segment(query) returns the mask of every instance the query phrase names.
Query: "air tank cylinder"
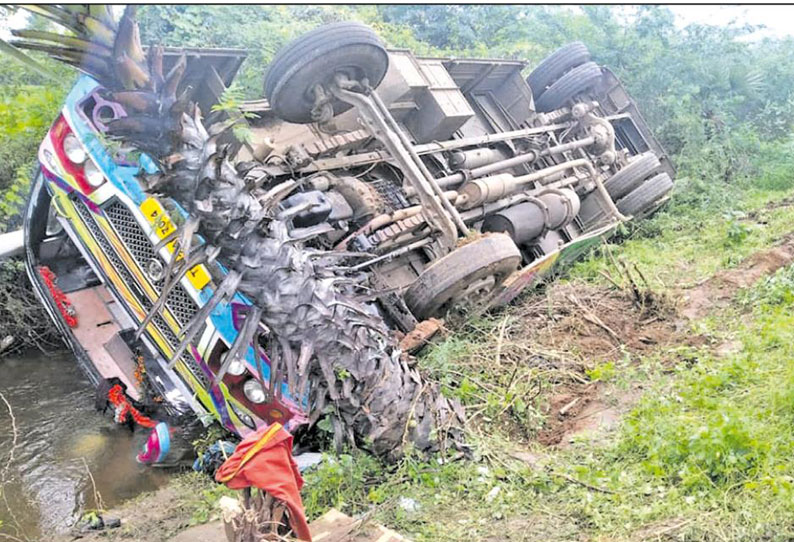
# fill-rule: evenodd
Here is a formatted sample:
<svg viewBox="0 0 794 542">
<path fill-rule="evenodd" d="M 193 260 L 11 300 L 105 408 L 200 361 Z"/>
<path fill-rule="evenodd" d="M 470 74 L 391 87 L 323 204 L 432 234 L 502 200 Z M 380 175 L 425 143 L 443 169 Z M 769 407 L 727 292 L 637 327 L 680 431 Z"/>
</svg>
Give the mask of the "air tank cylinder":
<svg viewBox="0 0 794 542">
<path fill-rule="evenodd" d="M 506 156 L 503 150 L 484 147 L 480 148 L 451 152 L 449 156 L 449 164 L 454 169 L 473 169 L 499 161 L 504 160 Z"/>
<path fill-rule="evenodd" d="M 538 196 L 533 197 L 526 201 L 502 210 L 485 218 L 482 227 L 482 232 L 505 232 L 519 245 L 529 244 L 549 230 L 556 230 L 565 226 L 571 222 L 579 212 L 580 200 L 574 191 L 569 189 L 551 189 Z"/>
</svg>

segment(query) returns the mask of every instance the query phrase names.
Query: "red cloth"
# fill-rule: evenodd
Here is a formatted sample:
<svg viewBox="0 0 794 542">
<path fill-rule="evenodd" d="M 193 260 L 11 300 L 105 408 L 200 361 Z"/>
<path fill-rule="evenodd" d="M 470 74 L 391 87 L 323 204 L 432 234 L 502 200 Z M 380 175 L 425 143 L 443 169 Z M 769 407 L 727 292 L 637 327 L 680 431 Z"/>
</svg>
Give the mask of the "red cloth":
<svg viewBox="0 0 794 542">
<path fill-rule="evenodd" d="M 224 483 L 231 489 L 241 489 L 252 486 L 263 490 L 285 503 L 289 510 L 289 518 L 292 529 L 297 538 L 311 542 L 311 537 L 300 496 L 303 480 L 291 454 L 293 438 L 279 423 L 274 423 L 251 434 L 238 445 L 234 452 L 221 466 L 215 474 L 216 481 Z"/>
</svg>

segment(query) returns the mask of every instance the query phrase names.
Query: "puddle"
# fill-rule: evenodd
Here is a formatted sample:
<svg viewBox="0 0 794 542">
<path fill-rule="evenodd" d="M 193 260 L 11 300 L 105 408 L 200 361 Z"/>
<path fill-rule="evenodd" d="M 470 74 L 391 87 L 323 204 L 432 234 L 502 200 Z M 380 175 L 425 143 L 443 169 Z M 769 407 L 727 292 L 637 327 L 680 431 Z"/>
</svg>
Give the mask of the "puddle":
<svg viewBox="0 0 794 542">
<path fill-rule="evenodd" d="M 27 356 L 0 360 L 0 390 L 11 405 L 16 422 L 18 441 L 2 487 L 0 502 L 0 539 L 3 533 L 23 539 L 38 539 L 43 533 L 64 532 L 78 520 L 83 510 L 97 508 L 93 484 L 105 508 L 110 508 L 143 492 L 154 490 L 167 482 L 168 472 L 139 465 L 134 456 L 146 438 L 145 431 L 132 432 L 113 423 L 110 414 L 101 414 L 94 409 L 94 389 L 78 368 L 72 354 L 47 355 L 32 353 Z M 11 420 L 5 405 L 0 401 L 0 472 L 7 463 L 13 435 Z"/>
</svg>

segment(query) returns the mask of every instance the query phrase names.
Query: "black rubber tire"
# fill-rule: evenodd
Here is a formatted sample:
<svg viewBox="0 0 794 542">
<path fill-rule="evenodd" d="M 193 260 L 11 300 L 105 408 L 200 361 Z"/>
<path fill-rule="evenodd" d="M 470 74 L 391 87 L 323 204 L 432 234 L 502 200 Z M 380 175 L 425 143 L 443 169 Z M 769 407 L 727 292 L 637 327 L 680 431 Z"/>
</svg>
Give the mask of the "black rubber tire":
<svg viewBox="0 0 794 542">
<path fill-rule="evenodd" d="M 547 87 L 553 83 L 571 69 L 590 61 L 591 56 L 589 51 L 583 43 L 578 41 L 566 45 L 556 50 L 537 65 L 527 78 L 526 81 L 529 85 L 536 101 Z"/>
<path fill-rule="evenodd" d="M 642 216 L 644 212 L 651 209 L 665 196 L 673 189 L 673 182 L 667 173 L 661 173 L 644 182 L 637 188 L 621 199 L 616 202 L 616 206 L 623 215 Z"/>
<path fill-rule="evenodd" d="M 510 237 L 504 234 L 497 233 L 487 235 L 458 248 L 436 261 L 422 272 L 415 282 L 408 287 L 404 294 L 404 300 L 417 319 L 422 320 L 432 317 L 445 317 L 450 308 L 446 306 L 460 287 L 491 275 L 495 276 L 497 285 L 519 267 L 521 260 L 521 253 Z"/>
<path fill-rule="evenodd" d="M 343 71 L 355 79 L 367 78 L 370 86 L 375 89 L 385 76 L 389 64 L 388 55 L 382 42 L 372 29 L 365 25 L 353 22 L 341 22 L 322 26 L 303 35 L 282 48 L 270 64 L 264 80 L 264 92 L 274 113 L 281 119 L 291 123 L 304 124 L 312 122 L 311 111 L 314 104 L 312 89 L 317 84 L 328 85 L 336 72 Z M 335 116 L 351 108 L 349 104 L 334 99 L 332 103 Z"/>
<path fill-rule="evenodd" d="M 535 102 L 535 109 L 539 112 L 549 112 L 560 108 L 566 104 L 569 100 L 592 87 L 601 79 L 602 75 L 600 67 L 595 62 L 587 62 L 569 71 L 545 90 Z"/>
<path fill-rule="evenodd" d="M 649 151 L 637 157 L 632 161 L 603 183 L 607 191 L 615 201 L 625 196 L 640 185 L 646 179 L 652 174 L 658 171 L 661 166 L 659 159 L 654 153 Z"/>
</svg>

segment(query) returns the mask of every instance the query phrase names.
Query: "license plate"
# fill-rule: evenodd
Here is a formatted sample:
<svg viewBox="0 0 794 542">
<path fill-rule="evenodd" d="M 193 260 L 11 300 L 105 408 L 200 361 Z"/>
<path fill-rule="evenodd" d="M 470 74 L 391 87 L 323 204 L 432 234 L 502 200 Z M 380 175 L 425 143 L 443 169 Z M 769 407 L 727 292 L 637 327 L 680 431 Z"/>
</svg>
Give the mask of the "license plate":
<svg viewBox="0 0 794 542">
<path fill-rule="evenodd" d="M 158 201 L 150 197 L 143 201 L 140 207 L 147 220 L 153 227 L 158 237 L 162 239 L 169 235 L 177 229 Z M 190 283 L 198 290 L 204 288 L 210 281 L 210 276 L 204 265 L 198 265 L 187 271 L 186 276 Z M 170 253 L 174 253 L 176 241 L 172 241 L 165 246 Z M 176 256 L 177 260 L 181 260 L 184 254 L 180 251 Z"/>
</svg>

